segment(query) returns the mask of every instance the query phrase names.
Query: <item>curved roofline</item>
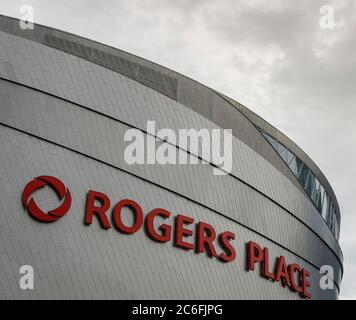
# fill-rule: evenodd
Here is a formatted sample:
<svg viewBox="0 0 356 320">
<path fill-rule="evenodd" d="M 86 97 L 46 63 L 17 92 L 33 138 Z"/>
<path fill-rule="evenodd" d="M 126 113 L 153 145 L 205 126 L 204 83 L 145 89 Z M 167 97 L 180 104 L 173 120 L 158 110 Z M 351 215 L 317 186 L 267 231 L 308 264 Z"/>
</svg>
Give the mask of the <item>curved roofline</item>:
<svg viewBox="0 0 356 320">
<path fill-rule="evenodd" d="M 340 221 L 341 219 L 339 205 L 334 191 L 329 182 L 321 170 L 309 156 L 294 142 L 282 132 L 253 111 L 231 98 L 223 94 L 218 92 L 210 87 L 176 71 L 152 61 L 143 58 L 139 56 L 103 43 L 81 36 L 72 33 L 36 23 L 34 23 L 35 25 L 45 29 L 46 30 L 51 30 L 56 33 L 65 34 L 73 38 L 97 45 L 97 46 L 107 48 L 113 51 L 119 52 L 130 57 L 134 58 L 134 60 L 144 62 L 145 64 L 149 64 L 162 71 L 164 70 L 166 75 L 170 74 L 181 77 L 206 88 L 223 98 L 238 111 L 244 115 L 252 124 L 256 126 L 258 122 L 263 124 L 262 128 L 272 136 L 282 143 L 301 158 L 310 168 L 325 188 L 330 196 L 335 206 Z M 23 32 L 19 34 L 14 29 L 11 33 L 29 40 L 37 41 L 30 35 L 26 36 Z M 20 19 L 13 17 L 11 17 L 0 14 L 1 18 L 18 22 Z M 176 99 L 166 94 L 169 98 Z M 152 88 L 158 91 L 156 88 Z M 75 55 L 74 52 L 71 54 Z M 164 94 L 164 92 L 159 92 Z"/>
<path fill-rule="evenodd" d="M 235 107 L 246 116 L 247 119 L 253 123 L 256 127 L 262 127 L 257 123 L 260 121 L 267 125 L 260 129 L 262 129 L 272 136 L 274 138 L 279 141 L 303 160 L 317 177 L 321 183 L 327 190 L 330 197 L 331 197 L 340 219 L 340 210 L 338 202 L 335 194 L 328 180 L 325 176 L 321 170 L 309 156 L 306 152 L 301 149 L 295 142 L 273 125 L 268 122 L 256 113 L 250 109 L 238 102 L 223 94 L 215 91 L 220 95 L 232 102 Z M 275 133 L 278 132 L 278 135 Z"/>
</svg>

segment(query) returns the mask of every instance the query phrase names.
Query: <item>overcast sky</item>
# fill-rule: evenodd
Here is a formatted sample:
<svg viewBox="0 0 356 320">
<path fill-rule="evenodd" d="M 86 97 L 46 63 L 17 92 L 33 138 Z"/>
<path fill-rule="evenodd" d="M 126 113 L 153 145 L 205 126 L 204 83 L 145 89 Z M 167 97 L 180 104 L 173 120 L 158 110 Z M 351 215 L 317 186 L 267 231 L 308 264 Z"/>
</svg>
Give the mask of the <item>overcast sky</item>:
<svg viewBox="0 0 356 320">
<path fill-rule="evenodd" d="M 283 132 L 299 145 L 316 163 L 324 173 L 333 187 L 339 202 L 342 217 L 341 244 L 344 255 L 344 266 L 345 270 L 340 298 L 356 298 L 356 282 L 352 275 L 356 273 L 356 220 L 355 209 L 352 204 L 356 198 L 354 183 L 356 179 L 356 67 L 356 0 L 325 1 L 313 0 L 294 1 L 290 0 L 244 0 L 104 0 L 63 0 L 59 1 L 39 0 L 0 0 L 0 13 L 21 18 L 20 7 L 25 4 L 33 6 L 35 22 L 71 32 L 133 53 L 182 73 L 225 94 L 247 106 Z M 335 27 L 324 31 L 320 26 L 320 20 L 324 15 L 319 12 L 322 5 L 330 5 L 334 8 Z"/>
</svg>

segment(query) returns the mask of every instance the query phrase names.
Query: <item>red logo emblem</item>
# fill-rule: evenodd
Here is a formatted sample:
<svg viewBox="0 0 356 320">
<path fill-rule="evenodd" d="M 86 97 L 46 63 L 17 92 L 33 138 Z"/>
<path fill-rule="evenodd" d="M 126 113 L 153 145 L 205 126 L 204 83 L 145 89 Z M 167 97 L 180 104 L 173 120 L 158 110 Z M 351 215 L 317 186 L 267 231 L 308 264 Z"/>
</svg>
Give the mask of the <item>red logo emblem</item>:
<svg viewBox="0 0 356 320">
<path fill-rule="evenodd" d="M 22 202 L 24 207 L 28 212 L 31 217 L 41 222 L 54 222 L 67 213 L 71 205 L 71 195 L 69 189 L 58 179 L 54 177 L 50 176 L 39 176 L 28 183 L 25 187 L 23 191 L 22 198 Z M 64 200 L 62 204 L 57 208 L 50 211 L 46 213 L 41 210 L 37 205 L 33 198 L 29 198 L 34 192 L 46 185 L 50 186 L 55 192 L 58 196 L 60 200 Z"/>
</svg>

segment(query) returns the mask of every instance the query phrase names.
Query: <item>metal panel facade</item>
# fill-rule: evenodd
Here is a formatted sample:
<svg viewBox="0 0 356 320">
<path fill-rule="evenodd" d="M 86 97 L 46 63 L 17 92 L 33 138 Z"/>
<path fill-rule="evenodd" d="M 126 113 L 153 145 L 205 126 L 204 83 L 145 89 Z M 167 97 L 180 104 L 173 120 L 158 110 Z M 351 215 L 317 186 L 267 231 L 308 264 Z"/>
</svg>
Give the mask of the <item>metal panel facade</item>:
<svg viewBox="0 0 356 320">
<path fill-rule="evenodd" d="M 316 299 L 336 299 L 342 275 L 342 253 L 337 241 L 318 212 L 265 140 L 248 120 L 215 93 L 209 103 L 215 116 L 206 118 L 196 109 L 203 108 L 208 89 L 186 78 L 183 86 L 202 89 L 191 91 L 192 96 L 181 95 L 178 85 L 177 102 L 161 92 L 165 89 L 149 88 L 145 83 L 54 48 L 0 31 L 0 284 L 0 298 L 123 298 L 160 299 L 164 298 L 235 299 L 298 299 L 298 295 L 276 283 L 262 278 L 257 272 L 246 272 L 246 243 L 251 240 L 269 248 L 271 257 L 284 256 L 289 263 L 295 262 L 310 271 L 312 297 Z M 123 235 L 112 228 L 106 231 L 101 229 L 96 219 L 91 227 L 83 224 L 86 192 L 91 189 L 103 192 L 113 201 L 128 198 L 139 202 L 145 214 L 156 207 L 164 208 L 175 214 L 184 214 L 213 225 L 219 233 L 227 229 L 237 234 L 234 243 L 238 256 L 233 263 L 226 263 L 174 247 L 171 243 L 159 244 L 149 239 L 142 230 L 132 235 Z M 239 125 L 233 136 L 233 166 L 231 174 L 224 176 L 214 176 L 211 164 L 185 165 L 128 165 L 122 156 L 126 145 L 123 138 L 125 131 L 131 128 L 145 129 L 147 120 L 155 120 L 158 128 L 222 128 L 214 121 L 219 116 L 226 129 L 234 124 L 228 122 L 231 117 L 222 115 L 218 108 L 229 108 Z M 49 225 L 36 222 L 25 213 L 21 203 L 21 193 L 25 184 L 33 178 L 45 174 L 59 177 L 72 190 L 73 202 L 69 213 L 59 221 Z M 23 291 L 18 286 L 19 267 L 25 264 L 33 265 L 35 272 L 35 290 Z M 321 290 L 319 268 L 323 265 L 331 265 L 335 273 L 335 290 Z M 35 195 L 42 206 L 49 209 L 58 205 L 58 200 L 46 189 Z M 162 82 L 170 81 L 170 88 L 174 87 L 174 80 L 153 73 L 144 69 L 146 82 L 158 77 Z M 282 170 L 276 168 L 274 161 L 280 161 Z"/>
</svg>

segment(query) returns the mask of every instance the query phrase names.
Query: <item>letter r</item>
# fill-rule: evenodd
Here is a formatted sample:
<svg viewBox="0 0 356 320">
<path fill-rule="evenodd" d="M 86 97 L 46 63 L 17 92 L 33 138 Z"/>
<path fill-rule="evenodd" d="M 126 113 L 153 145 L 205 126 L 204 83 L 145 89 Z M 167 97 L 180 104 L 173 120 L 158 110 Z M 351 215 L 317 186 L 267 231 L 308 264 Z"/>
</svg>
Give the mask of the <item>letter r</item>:
<svg viewBox="0 0 356 320">
<path fill-rule="evenodd" d="M 100 192 L 90 190 L 88 193 L 87 197 L 86 208 L 85 214 L 84 223 L 88 225 L 92 224 L 93 216 L 95 214 L 99 220 L 100 224 L 102 228 L 107 229 L 111 228 L 109 221 L 106 215 L 107 210 L 110 208 L 110 199 L 104 194 Z M 96 207 L 95 204 L 95 200 L 97 200 L 102 204 L 100 207 Z"/>
</svg>

